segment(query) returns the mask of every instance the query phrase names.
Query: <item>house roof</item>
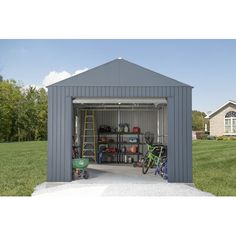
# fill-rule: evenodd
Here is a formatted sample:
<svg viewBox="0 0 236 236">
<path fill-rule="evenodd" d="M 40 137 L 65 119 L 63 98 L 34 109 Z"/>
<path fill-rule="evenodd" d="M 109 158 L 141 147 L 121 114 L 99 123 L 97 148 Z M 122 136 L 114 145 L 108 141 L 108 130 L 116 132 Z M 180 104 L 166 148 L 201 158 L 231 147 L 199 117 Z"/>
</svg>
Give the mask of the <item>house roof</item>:
<svg viewBox="0 0 236 236">
<path fill-rule="evenodd" d="M 211 113 L 204 118 L 210 118 L 214 115 L 216 114 L 214 113 L 218 113 L 217 112 L 230 104 L 236 105 L 236 101 L 230 100 L 216 110 Z"/>
<path fill-rule="evenodd" d="M 135 64 L 123 59 L 116 59 L 109 62 L 96 67 L 79 74 L 66 79 L 48 86 L 48 87 L 53 86 L 176 86 L 187 87 L 185 86 L 191 87 L 188 85 L 183 83 L 163 75 L 145 68 L 136 64 Z"/>
</svg>

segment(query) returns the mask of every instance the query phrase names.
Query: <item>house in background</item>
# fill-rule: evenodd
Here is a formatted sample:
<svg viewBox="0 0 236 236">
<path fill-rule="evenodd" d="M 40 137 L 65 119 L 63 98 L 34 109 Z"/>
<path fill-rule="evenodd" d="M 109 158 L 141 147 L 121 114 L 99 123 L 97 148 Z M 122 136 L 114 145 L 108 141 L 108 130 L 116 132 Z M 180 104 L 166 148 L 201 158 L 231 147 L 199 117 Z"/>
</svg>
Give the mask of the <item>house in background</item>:
<svg viewBox="0 0 236 236">
<path fill-rule="evenodd" d="M 206 118 L 209 118 L 210 126 L 210 135 L 213 136 L 221 136 L 225 135 L 232 136 L 236 136 L 236 101 L 232 101 L 230 100 L 222 106 L 218 108 L 218 109 L 207 116 Z"/>
</svg>

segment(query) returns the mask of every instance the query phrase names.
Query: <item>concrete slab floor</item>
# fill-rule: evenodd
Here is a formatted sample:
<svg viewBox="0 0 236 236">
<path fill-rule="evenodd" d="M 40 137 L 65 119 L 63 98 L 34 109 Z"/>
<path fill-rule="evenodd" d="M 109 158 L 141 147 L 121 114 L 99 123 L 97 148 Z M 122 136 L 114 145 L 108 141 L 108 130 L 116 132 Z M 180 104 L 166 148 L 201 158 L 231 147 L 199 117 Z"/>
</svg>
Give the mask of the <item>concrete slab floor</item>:
<svg viewBox="0 0 236 236">
<path fill-rule="evenodd" d="M 143 176 L 141 167 L 134 168 L 132 165 L 122 164 L 106 164 L 100 165 L 94 164 L 90 164 L 88 169 L 89 175 L 89 179 L 80 179 L 69 182 L 51 183 L 47 182 L 37 186 L 32 196 L 108 196 L 213 196 L 212 194 L 200 191 L 191 184 L 175 183 L 169 183 L 157 175 L 154 175 L 154 169 L 149 170 L 147 174 Z"/>
</svg>

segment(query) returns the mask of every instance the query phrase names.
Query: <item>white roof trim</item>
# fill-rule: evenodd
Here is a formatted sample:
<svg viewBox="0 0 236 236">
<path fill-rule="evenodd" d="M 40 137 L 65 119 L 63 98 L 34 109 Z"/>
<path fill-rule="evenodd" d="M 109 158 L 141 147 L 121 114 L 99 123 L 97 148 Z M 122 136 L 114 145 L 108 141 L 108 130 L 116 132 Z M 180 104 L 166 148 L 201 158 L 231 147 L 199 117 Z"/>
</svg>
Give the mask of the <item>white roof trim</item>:
<svg viewBox="0 0 236 236">
<path fill-rule="evenodd" d="M 233 104 L 236 105 L 236 102 L 230 100 L 216 110 L 210 114 L 205 117 L 205 118 L 209 118 L 217 112 L 224 107 L 229 104 Z"/>
<path fill-rule="evenodd" d="M 75 98 L 73 101 L 73 103 L 77 103 L 81 104 L 81 103 L 85 104 L 89 103 L 100 104 L 110 103 L 109 104 L 130 104 L 130 103 L 137 104 L 144 104 L 151 103 L 159 105 L 157 104 L 167 104 L 167 102 L 166 98 L 152 98 L 154 99 L 148 98 L 135 99 L 123 98 Z"/>
</svg>

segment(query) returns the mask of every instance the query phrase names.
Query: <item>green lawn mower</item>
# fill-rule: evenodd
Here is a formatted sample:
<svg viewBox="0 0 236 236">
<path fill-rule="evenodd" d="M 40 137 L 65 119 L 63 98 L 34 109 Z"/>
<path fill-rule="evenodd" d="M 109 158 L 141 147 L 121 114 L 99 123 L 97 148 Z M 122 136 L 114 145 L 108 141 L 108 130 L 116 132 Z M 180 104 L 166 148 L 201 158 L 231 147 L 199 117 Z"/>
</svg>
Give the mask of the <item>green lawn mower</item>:
<svg viewBox="0 0 236 236">
<path fill-rule="evenodd" d="M 87 158 L 77 158 L 72 160 L 73 175 L 73 179 L 75 179 L 77 174 L 78 178 L 82 178 L 87 179 L 89 178 L 89 174 L 87 170 L 87 168 L 89 164 L 89 159 Z"/>
</svg>

